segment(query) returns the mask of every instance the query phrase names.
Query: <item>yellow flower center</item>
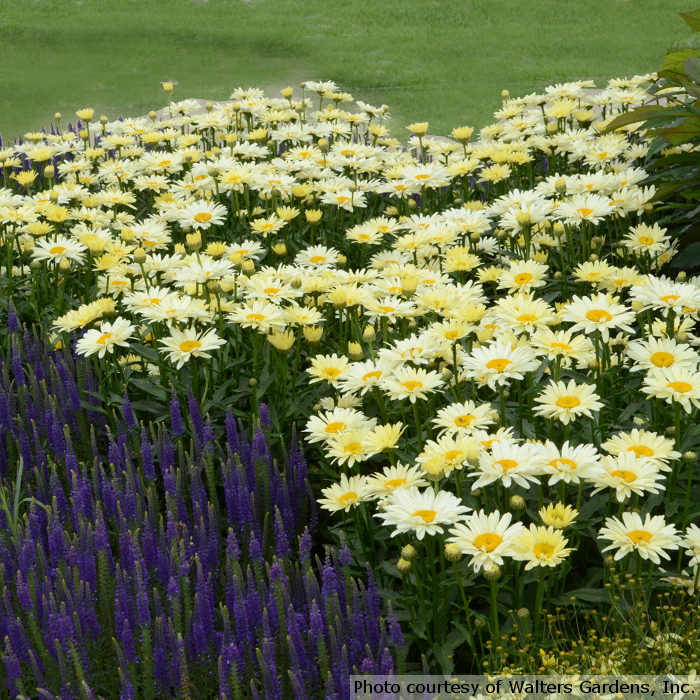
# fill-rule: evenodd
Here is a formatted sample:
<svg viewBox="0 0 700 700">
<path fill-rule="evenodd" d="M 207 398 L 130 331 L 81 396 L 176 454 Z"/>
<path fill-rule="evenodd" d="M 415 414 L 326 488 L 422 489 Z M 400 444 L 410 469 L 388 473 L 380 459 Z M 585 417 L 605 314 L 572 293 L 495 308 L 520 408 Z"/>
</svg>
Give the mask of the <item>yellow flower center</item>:
<svg viewBox="0 0 700 700">
<path fill-rule="evenodd" d="M 402 383 L 402 385 L 410 392 L 416 391 L 415 390 L 423 387 L 423 383 L 419 381 L 415 380 L 410 380 Z"/>
<path fill-rule="evenodd" d="M 532 274 L 528 273 L 520 273 L 514 277 L 515 284 L 522 285 L 528 283 L 533 278 Z"/>
<path fill-rule="evenodd" d="M 392 306 L 388 306 L 380 305 L 378 308 L 382 311 L 386 313 L 390 313 L 396 310 L 396 308 Z"/>
<path fill-rule="evenodd" d="M 643 542 L 646 543 L 651 542 L 652 534 L 647 531 L 641 530 L 635 530 L 627 533 L 630 540 L 636 544 L 639 544 Z"/>
<path fill-rule="evenodd" d="M 653 364 L 658 367 L 668 367 L 672 365 L 674 360 L 674 356 L 670 353 L 661 351 L 651 354 L 650 360 Z"/>
<path fill-rule="evenodd" d="M 310 258 L 310 261 L 315 264 L 319 263 L 324 262 L 326 261 L 326 257 L 322 255 L 317 255 Z"/>
<path fill-rule="evenodd" d="M 457 339 L 459 335 L 460 334 L 456 331 L 447 331 L 445 334 L 446 339 L 451 340 Z"/>
<path fill-rule="evenodd" d="M 602 321 L 608 322 L 612 320 L 612 315 L 608 311 L 600 309 L 596 309 L 586 312 L 586 318 L 591 321 L 595 323 L 599 323 Z"/>
<path fill-rule="evenodd" d="M 510 360 L 503 358 L 498 358 L 489 361 L 485 366 L 489 369 L 494 369 L 498 372 L 503 372 L 508 365 L 513 364 Z"/>
<path fill-rule="evenodd" d="M 340 504 L 344 506 L 349 502 L 355 501 L 358 497 L 357 492 L 351 491 L 344 494 L 338 499 Z"/>
<path fill-rule="evenodd" d="M 197 214 L 196 214 L 194 218 L 198 222 L 202 223 L 211 220 L 212 216 L 207 212 L 201 212 Z"/>
<path fill-rule="evenodd" d="M 341 421 L 336 421 L 327 424 L 325 428 L 325 433 L 336 434 L 346 429 L 346 424 Z"/>
<path fill-rule="evenodd" d="M 571 409 L 576 407 L 580 405 L 580 401 L 577 397 L 571 396 L 564 396 L 557 399 L 556 403 L 560 408 L 567 409 Z"/>
<path fill-rule="evenodd" d="M 381 376 L 382 372 L 380 371 L 373 371 L 366 374 L 362 377 L 362 382 L 366 382 L 371 379 L 375 379 L 378 380 Z"/>
<path fill-rule="evenodd" d="M 640 236 L 639 241 L 642 245 L 649 246 L 653 244 L 655 240 L 651 237 L 647 236 Z"/>
<path fill-rule="evenodd" d="M 323 370 L 323 374 L 324 374 L 329 377 L 334 378 L 338 377 L 341 373 L 339 369 L 335 368 L 327 368 Z"/>
<path fill-rule="evenodd" d="M 455 460 L 463 454 L 461 451 L 457 450 L 450 450 L 445 453 L 444 456 L 446 460 L 446 461 L 451 462 Z"/>
<path fill-rule="evenodd" d="M 650 448 L 646 446 L 642 445 L 635 445 L 637 446 L 632 446 L 628 448 L 627 452 L 631 451 L 634 452 L 637 457 L 651 457 L 654 455 L 654 451 Z"/>
<path fill-rule="evenodd" d="M 454 422 L 456 426 L 461 427 L 469 426 L 474 419 L 474 415 L 463 415 L 457 417 Z"/>
<path fill-rule="evenodd" d="M 545 558 L 549 558 L 553 555 L 555 550 L 551 545 L 542 543 L 534 546 L 533 550 L 535 555 L 540 559 Z"/>
<path fill-rule="evenodd" d="M 179 347 L 182 352 L 191 352 L 201 347 L 201 342 L 194 340 L 188 340 L 179 344 Z"/>
<path fill-rule="evenodd" d="M 435 510 L 427 510 L 424 509 L 416 511 L 412 514 L 412 517 L 420 517 L 426 524 L 433 522 L 437 513 Z"/>
<path fill-rule="evenodd" d="M 265 320 L 265 315 L 256 313 L 252 313 L 247 316 L 247 320 L 261 322 Z"/>
<path fill-rule="evenodd" d="M 500 459 L 502 460 L 495 461 L 494 464 L 495 465 L 501 466 L 504 472 L 507 472 L 508 470 L 516 468 L 518 464 L 515 460 L 507 459 Z"/>
<path fill-rule="evenodd" d="M 571 470 L 575 470 L 577 466 L 573 460 L 566 458 L 557 458 L 549 462 L 549 465 L 556 469 L 561 470 L 561 465 L 568 466 Z"/>
<path fill-rule="evenodd" d="M 362 447 L 361 443 L 355 442 L 357 443 L 350 443 L 344 447 L 344 452 L 351 454 L 357 454 L 362 451 Z"/>
<path fill-rule="evenodd" d="M 431 176 L 428 174 L 419 174 L 414 177 L 419 180 L 424 180 L 429 178 Z"/>
<path fill-rule="evenodd" d="M 519 322 L 524 323 L 533 323 L 537 321 L 537 317 L 533 315 L 529 314 L 521 314 L 517 319 Z"/>
<path fill-rule="evenodd" d="M 480 551 L 490 552 L 494 551 L 503 541 L 502 537 L 495 533 L 485 533 L 477 536 L 474 540 L 474 544 Z"/>
<path fill-rule="evenodd" d="M 626 483 L 631 483 L 637 480 L 637 475 L 633 472 L 626 470 L 615 470 L 611 472 L 611 476 L 622 478 Z"/>
<path fill-rule="evenodd" d="M 154 305 L 160 305 L 161 300 L 158 298 L 150 298 L 146 300 L 149 304 Z"/>
<path fill-rule="evenodd" d="M 692 385 L 688 383 L 680 381 L 676 381 L 668 384 L 666 388 L 670 388 L 679 393 L 683 393 L 684 394 L 692 390 Z"/>
<path fill-rule="evenodd" d="M 580 213 L 583 218 L 589 216 L 593 213 L 593 209 L 587 208 L 579 208 L 577 211 Z"/>
<path fill-rule="evenodd" d="M 338 196 L 336 199 L 338 203 L 343 204 L 348 202 L 352 200 L 349 197 L 345 196 Z"/>
<path fill-rule="evenodd" d="M 571 346 L 565 343 L 555 342 L 551 343 L 551 349 L 571 350 L 572 348 Z"/>
<path fill-rule="evenodd" d="M 113 334 L 111 333 L 105 333 L 100 336 L 100 337 L 96 342 L 96 343 L 101 345 L 105 345 L 107 340 L 111 338 Z"/>
<path fill-rule="evenodd" d="M 406 483 L 406 479 L 400 478 L 392 479 L 385 482 L 384 487 L 390 489 L 394 489 L 398 488 L 402 486 Z"/>
<path fill-rule="evenodd" d="M 270 294 L 274 295 L 279 293 L 281 291 L 279 288 L 269 287 L 262 291 L 266 294 Z"/>
<path fill-rule="evenodd" d="M 66 250 L 66 247 L 58 246 L 54 246 L 49 250 L 50 254 L 55 255 L 59 255 L 63 254 Z"/>
</svg>

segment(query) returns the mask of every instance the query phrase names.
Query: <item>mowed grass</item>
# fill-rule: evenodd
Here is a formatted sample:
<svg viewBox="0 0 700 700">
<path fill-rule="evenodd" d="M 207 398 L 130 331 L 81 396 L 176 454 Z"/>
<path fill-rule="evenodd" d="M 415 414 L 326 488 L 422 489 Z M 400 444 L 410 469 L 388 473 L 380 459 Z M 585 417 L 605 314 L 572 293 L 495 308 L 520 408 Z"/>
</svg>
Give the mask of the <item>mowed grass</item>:
<svg viewBox="0 0 700 700">
<path fill-rule="evenodd" d="M 173 99 L 193 97 L 215 100 L 227 99 L 235 86 L 262 86 L 278 96 L 277 90 L 305 79 L 332 79 L 355 97 L 376 105 L 390 104 L 394 133 L 403 139 L 405 125 L 416 120 L 430 120 L 430 133 L 445 134 L 458 125 L 482 126 L 489 123 L 506 87 L 514 97 L 542 89 L 548 84 L 574 77 L 604 79 L 657 70 L 670 43 L 686 40 L 692 33 L 675 12 L 696 9 L 690 0 L 392 0 L 29 0 L 0 0 L 0 131 L 5 139 L 50 123 L 56 110 L 72 121 L 76 109 L 90 106 L 110 117 L 142 115 L 167 103 L 159 81 L 170 77 L 179 81 Z"/>
</svg>

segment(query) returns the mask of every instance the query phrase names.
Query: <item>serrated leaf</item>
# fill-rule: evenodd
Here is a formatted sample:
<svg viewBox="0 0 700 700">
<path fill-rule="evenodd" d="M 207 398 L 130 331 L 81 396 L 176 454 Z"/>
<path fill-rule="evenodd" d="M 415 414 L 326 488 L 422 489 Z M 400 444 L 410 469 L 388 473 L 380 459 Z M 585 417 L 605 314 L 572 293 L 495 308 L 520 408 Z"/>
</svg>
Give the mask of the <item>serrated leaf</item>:
<svg viewBox="0 0 700 700">
<path fill-rule="evenodd" d="M 688 58 L 696 57 L 700 57 L 700 51 L 696 49 L 680 49 L 682 50 L 671 51 L 666 54 L 662 68 L 658 73 L 658 78 L 665 78 L 670 80 L 674 80 L 685 77 L 685 63 Z"/>
<path fill-rule="evenodd" d="M 678 12 L 679 16 L 684 20 L 689 27 L 695 31 L 700 31 L 700 9 L 688 12 Z"/>
</svg>

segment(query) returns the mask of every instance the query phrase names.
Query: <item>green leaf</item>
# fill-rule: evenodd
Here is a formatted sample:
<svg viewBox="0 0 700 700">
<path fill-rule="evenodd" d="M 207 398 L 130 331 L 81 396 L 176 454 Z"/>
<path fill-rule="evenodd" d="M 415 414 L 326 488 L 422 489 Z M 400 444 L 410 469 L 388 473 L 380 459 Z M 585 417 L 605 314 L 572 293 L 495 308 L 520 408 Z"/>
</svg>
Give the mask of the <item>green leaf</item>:
<svg viewBox="0 0 700 700">
<path fill-rule="evenodd" d="M 162 387 L 158 386 L 147 380 L 135 378 L 130 381 L 130 383 L 145 392 L 159 399 L 164 401 L 169 398 L 165 391 Z"/>
<path fill-rule="evenodd" d="M 570 600 L 573 598 L 577 601 L 592 603 L 598 603 L 610 600 L 609 592 L 605 589 L 589 588 L 582 588 L 569 592 L 565 595 L 551 601 L 557 605 L 571 605 L 574 601 Z"/>
<path fill-rule="evenodd" d="M 158 354 L 156 350 L 147 347 L 139 344 L 134 344 L 130 347 L 135 353 L 147 359 L 157 363 L 160 359 Z"/>
<path fill-rule="evenodd" d="M 642 122 L 652 118 L 668 116 L 670 117 L 674 116 L 671 112 L 672 107 L 651 105 L 652 106 L 643 106 L 633 110 L 624 113 L 615 118 L 601 133 L 608 133 L 622 127 L 639 122 Z"/>
<path fill-rule="evenodd" d="M 693 243 L 684 249 L 673 262 L 673 266 L 682 270 L 689 270 L 695 268 L 700 267 L 700 243 Z"/>
<path fill-rule="evenodd" d="M 700 31 L 700 9 L 688 12 L 678 12 L 679 15 L 686 23 L 692 29 L 697 32 Z"/>
<path fill-rule="evenodd" d="M 686 60 L 684 66 L 686 76 L 696 83 L 700 83 L 700 58 L 695 57 L 691 57 Z"/>
<path fill-rule="evenodd" d="M 700 52 L 696 49 L 680 49 L 682 50 L 671 51 L 666 54 L 662 68 L 658 73 L 658 78 L 665 78 L 671 80 L 675 80 L 686 77 L 685 70 L 685 63 L 688 58 L 696 57 L 700 56 Z"/>
<path fill-rule="evenodd" d="M 664 138 L 673 146 L 677 146 L 700 137 L 700 117 L 692 116 L 687 118 L 678 125 L 665 129 L 658 134 Z"/>
</svg>

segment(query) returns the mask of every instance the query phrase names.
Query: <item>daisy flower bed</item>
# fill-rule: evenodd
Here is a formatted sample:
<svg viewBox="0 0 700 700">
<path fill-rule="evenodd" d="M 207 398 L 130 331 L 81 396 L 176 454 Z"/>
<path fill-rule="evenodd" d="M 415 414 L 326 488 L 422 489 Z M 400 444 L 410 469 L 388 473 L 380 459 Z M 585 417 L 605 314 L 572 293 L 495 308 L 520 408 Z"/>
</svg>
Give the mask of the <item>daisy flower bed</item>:
<svg viewBox="0 0 700 700">
<path fill-rule="evenodd" d="M 504 99 L 495 123 L 479 131 L 458 126 L 447 140 L 428 136 L 429 123 L 412 123 L 407 147 L 390 132 L 389 108 L 357 102 L 330 82 L 308 82 L 277 97 L 242 88 L 217 107 L 186 99 L 146 118 L 112 120 L 81 109 L 76 123 L 31 133 L 0 151 L 0 307 L 8 320 L 0 335 L 4 377 L 0 392 L 0 441 L 5 527 L 1 578 L 13 586 L 0 621 L 9 690 L 30 695 L 54 667 L 62 680 L 50 691 L 88 699 L 107 630 L 114 636 L 120 697 L 199 697 L 186 669 L 198 665 L 218 678 L 218 697 L 346 697 L 348 673 L 423 669 L 453 673 L 481 669 L 688 672 L 699 646 L 696 605 L 700 560 L 698 445 L 700 280 L 670 270 L 677 249 L 647 171 L 652 134 L 631 126 L 608 128 L 614 117 L 650 101 L 655 74 L 610 81 L 602 91 L 585 81 L 554 85 L 539 94 Z M 263 478 L 251 467 L 245 481 L 267 506 L 243 512 L 228 495 L 241 448 L 230 426 L 250 425 L 254 435 L 288 458 Z M 65 553 L 85 536 L 79 494 L 105 503 L 98 548 L 111 551 L 103 577 L 93 577 Z M 106 623 L 76 623 L 57 650 L 50 606 L 73 605 L 78 600 L 119 600 Z M 247 588 L 278 595 L 260 629 L 232 614 L 248 566 Z M 23 584 L 28 559 L 19 550 L 29 533 L 47 544 L 46 583 Z M 138 543 L 147 528 L 165 553 L 174 545 L 181 573 L 169 577 L 152 544 Z M 215 537 L 209 554 L 185 545 L 182 527 Z M 282 481 L 295 491 L 298 507 L 266 491 Z M 54 585 L 55 571 L 77 566 L 73 584 Z M 169 649 L 154 677 L 153 638 Z M 162 603 L 178 585 L 185 612 Z M 299 490 L 301 448 L 309 506 Z M 329 671 L 312 677 L 302 672 L 307 661 Z M 262 548 L 235 554 L 252 537 Z M 610 640 L 624 640 L 614 653 L 601 652 Z M 305 643 L 323 628 L 323 645 Z M 288 642 L 292 621 L 304 631 Z M 196 646 L 203 629 L 213 642 Z M 298 605 L 305 619 L 284 613 Z M 633 629 L 639 644 L 623 645 Z"/>
</svg>

